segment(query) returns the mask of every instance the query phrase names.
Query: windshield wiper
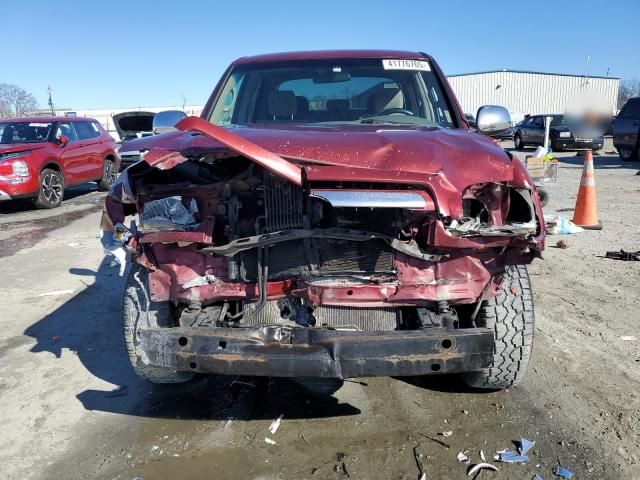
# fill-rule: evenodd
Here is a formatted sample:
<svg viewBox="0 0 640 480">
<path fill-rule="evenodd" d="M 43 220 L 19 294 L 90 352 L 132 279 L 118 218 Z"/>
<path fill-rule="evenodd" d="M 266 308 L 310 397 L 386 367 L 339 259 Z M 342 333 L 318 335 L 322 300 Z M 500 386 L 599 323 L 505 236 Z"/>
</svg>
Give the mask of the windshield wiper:
<svg viewBox="0 0 640 480">
<path fill-rule="evenodd" d="M 360 120 L 359 123 L 364 124 L 396 124 L 413 125 L 417 125 L 416 123 L 408 122 L 402 122 L 387 120 L 383 120 L 370 117 L 369 118 L 365 118 Z"/>
</svg>

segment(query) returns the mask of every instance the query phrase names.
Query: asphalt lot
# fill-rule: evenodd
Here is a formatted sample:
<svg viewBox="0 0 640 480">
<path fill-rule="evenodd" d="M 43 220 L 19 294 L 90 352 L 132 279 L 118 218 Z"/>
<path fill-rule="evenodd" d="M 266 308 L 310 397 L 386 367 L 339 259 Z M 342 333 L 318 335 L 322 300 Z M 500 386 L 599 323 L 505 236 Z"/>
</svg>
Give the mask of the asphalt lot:
<svg viewBox="0 0 640 480">
<path fill-rule="evenodd" d="M 123 281 L 103 254 L 97 238 L 100 206 L 103 196 L 90 186 L 75 189 L 59 210 L 36 211 L 26 202 L 0 205 L 0 267 L 4 304 L 0 337 L 0 403 L 2 407 L 0 448 L 3 479 L 133 479 L 271 478 L 276 479 L 327 478 L 419 479 L 414 450 L 419 453 L 428 479 L 466 478 L 466 465 L 457 463 L 457 453 L 464 450 L 475 464 L 482 449 L 488 458 L 522 437 L 537 441 L 528 464 L 496 464 L 500 471 L 483 473 L 481 479 L 530 479 L 537 472 L 545 479 L 553 478 L 551 469 L 560 464 L 574 472 L 575 479 L 639 479 L 640 471 L 640 262 L 624 262 L 602 258 L 607 250 L 640 250 L 640 163 L 622 163 L 609 145 L 595 160 L 599 212 L 605 229 L 568 236 L 569 249 L 554 248 L 559 236 L 549 236 L 545 259 L 531 266 L 537 317 L 533 358 L 526 378 L 518 388 L 492 394 L 465 390 L 455 377 L 369 378 L 348 382 L 331 397 L 313 397 L 288 379 L 199 377 L 184 386 L 153 386 L 138 379 L 129 366 L 121 334 L 120 313 Z M 551 198 L 546 213 L 562 212 L 571 217 L 583 161 L 573 153 L 560 153 L 559 183 L 550 187 Z M 267 428 L 280 414 L 285 417 L 274 435 Z M 450 437 L 437 436 L 451 430 Z M 449 448 L 427 437 L 445 442 Z"/>
</svg>

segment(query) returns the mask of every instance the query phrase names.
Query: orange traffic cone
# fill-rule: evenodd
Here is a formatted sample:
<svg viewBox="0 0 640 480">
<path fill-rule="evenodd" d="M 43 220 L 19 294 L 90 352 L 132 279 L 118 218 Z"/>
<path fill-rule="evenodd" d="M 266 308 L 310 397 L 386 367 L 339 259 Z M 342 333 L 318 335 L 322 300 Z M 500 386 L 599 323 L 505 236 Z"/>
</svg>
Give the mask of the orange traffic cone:
<svg viewBox="0 0 640 480">
<path fill-rule="evenodd" d="M 598 219 L 596 203 L 596 191 L 592 151 L 586 151 L 584 165 L 578 195 L 574 212 L 573 223 L 585 229 L 598 230 L 602 229 L 602 225 Z"/>
</svg>

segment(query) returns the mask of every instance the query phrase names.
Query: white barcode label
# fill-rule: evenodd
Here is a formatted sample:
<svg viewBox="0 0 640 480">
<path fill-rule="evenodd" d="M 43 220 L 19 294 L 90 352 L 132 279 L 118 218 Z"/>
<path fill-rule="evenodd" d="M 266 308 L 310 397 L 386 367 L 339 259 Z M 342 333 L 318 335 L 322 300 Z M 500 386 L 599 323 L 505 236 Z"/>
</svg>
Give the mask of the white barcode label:
<svg viewBox="0 0 640 480">
<path fill-rule="evenodd" d="M 400 59 L 382 59 L 383 67 L 386 70 L 406 70 L 427 71 L 431 71 L 431 69 L 428 61 L 422 60 Z"/>
</svg>

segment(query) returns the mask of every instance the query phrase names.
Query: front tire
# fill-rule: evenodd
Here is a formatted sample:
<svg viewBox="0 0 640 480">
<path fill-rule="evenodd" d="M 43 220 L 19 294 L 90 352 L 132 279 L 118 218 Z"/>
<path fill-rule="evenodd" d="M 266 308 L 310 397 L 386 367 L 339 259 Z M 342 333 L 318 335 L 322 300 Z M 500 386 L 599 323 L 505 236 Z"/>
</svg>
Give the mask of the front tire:
<svg viewBox="0 0 640 480">
<path fill-rule="evenodd" d="M 181 372 L 166 368 L 150 365 L 145 360 L 145 353 L 138 347 L 139 341 L 139 331 L 144 328 L 171 327 L 173 318 L 170 302 L 152 302 L 150 298 L 148 271 L 135 263 L 131 269 L 126 285 L 123 306 L 124 337 L 127 351 L 133 368 L 137 375 L 148 381 L 161 384 L 170 383 L 183 383 L 192 379 L 196 374 L 189 372 Z"/>
<path fill-rule="evenodd" d="M 64 195 L 64 179 L 62 173 L 56 170 L 49 168 L 45 168 L 40 174 L 40 185 L 37 198 L 34 201 L 35 207 L 43 209 L 49 209 L 58 207 L 62 202 Z"/>
<path fill-rule="evenodd" d="M 529 276 L 526 267 L 522 265 L 507 267 L 503 278 L 502 291 L 494 298 L 483 302 L 476 320 L 477 326 L 491 329 L 494 333 L 494 354 L 491 366 L 480 371 L 467 373 L 463 377 L 464 382 L 470 387 L 488 390 L 498 390 L 517 385 L 524 377 L 532 350 L 534 327 L 534 313 L 532 293 Z"/>
<path fill-rule="evenodd" d="M 112 158 L 106 158 L 103 163 L 103 174 L 101 179 L 98 183 L 98 191 L 107 191 L 111 189 L 116 180 L 118 172 L 117 173 L 116 163 Z"/>
<path fill-rule="evenodd" d="M 524 144 L 522 142 L 521 134 L 517 133 L 514 136 L 514 145 L 516 150 L 521 150 L 524 148 Z"/>
</svg>

